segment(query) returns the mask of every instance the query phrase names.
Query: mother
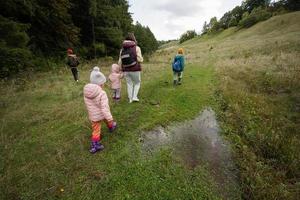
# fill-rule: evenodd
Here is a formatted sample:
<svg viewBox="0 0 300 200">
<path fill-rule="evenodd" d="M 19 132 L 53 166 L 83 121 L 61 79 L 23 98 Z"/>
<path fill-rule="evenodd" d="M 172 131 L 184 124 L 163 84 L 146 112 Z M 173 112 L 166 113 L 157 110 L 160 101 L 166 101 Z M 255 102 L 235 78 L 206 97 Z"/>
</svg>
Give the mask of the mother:
<svg viewBox="0 0 300 200">
<path fill-rule="evenodd" d="M 139 46 L 137 46 L 137 42 L 135 37 L 133 33 L 129 33 L 128 35 L 123 42 L 121 51 L 120 52 L 119 60 L 119 64 L 122 68 L 127 84 L 127 89 L 129 101 L 129 103 L 135 102 L 139 102 L 138 96 L 139 88 L 140 90 L 141 76 L 141 64 L 143 61 L 141 50 Z"/>
</svg>

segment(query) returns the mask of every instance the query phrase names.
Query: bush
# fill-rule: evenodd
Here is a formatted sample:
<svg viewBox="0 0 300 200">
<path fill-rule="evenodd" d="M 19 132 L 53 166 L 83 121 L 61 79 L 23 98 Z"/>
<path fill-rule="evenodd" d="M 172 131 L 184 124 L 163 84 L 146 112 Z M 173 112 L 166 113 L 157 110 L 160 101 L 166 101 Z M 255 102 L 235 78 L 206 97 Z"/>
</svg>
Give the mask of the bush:
<svg viewBox="0 0 300 200">
<path fill-rule="evenodd" d="M 4 46 L 0 45 L 0 67 L 1 65 L 0 72 L 0 77 L 2 78 L 10 76 L 10 75 L 18 73 L 18 72 L 23 70 L 30 65 L 30 62 L 32 58 L 32 55 L 30 51 L 26 49 L 18 48 L 8 48 Z"/>
<path fill-rule="evenodd" d="M 266 9 L 266 8 L 259 7 L 254 9 L 253 9 L 251 13 L 250 14 L 247 12 L 244 13 L 242 19 L 239 23 L 239 26 L 243 28 L 248 28 L 252 26 L 257 23 L 257 22 L 262 21 L 269 19 L 272 15 L 273 14 Z"/>
<path fill-rule="evenodd" d="M 182 43 L 193 38 L 197 36 L 197 32 L 196 34 L 195 30 L 190 30 L 181 35 L 179 42 L 180 43 Z"/>
<path fill-rule="evenodd" d="M 238 22 L 236 18 L 231 18 L 229 22 L 228 27 L 231 27 L 239 25 L 238 24 Z"/>
<path fill-rule="evenodd" d="M 0 15 L 0 77 L 3 78 L 11 75 L 12 74 L 17 73 L 22 70 L 29 66 L 31 61 L 32 57 L 31 51 L 27 47 L 27 43 L 29 42 L 29 38 L 25 31 L 30 27 L 28 25 L 15 22 Z"/>
<path fill-rule="evenodd" d="M 105 55 L 106 51 L 106 47 L 105 44 L 101 43 L 96 43 L 94 47 L 96 52 L 96 56 L 101 56 Z"/>
<path fill-rule="evenodd" d="M 241 21 L 239 22 L 239 26 L 243 28 L 248 28 L 252 26 L 257 23 L 256 17 L 252 15 L 249 15 L 248 11 L 247 13 L 246 11 L 243 15 L 243 17 Z"/>
</svg>

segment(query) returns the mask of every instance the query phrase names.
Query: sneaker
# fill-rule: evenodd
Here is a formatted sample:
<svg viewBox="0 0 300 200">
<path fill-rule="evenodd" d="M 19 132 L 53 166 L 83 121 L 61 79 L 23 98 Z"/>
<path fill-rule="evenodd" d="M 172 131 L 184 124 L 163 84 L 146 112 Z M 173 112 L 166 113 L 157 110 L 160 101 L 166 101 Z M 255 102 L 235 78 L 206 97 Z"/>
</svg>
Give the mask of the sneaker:
<svg viewBox="0 0 300 200">
<path fill-rule="evenodd" d="M 139 102 L 139 99 L 137 98 L 133 98 L 132 101 L 135 102 Z"/>
<path fill-rule="evenodd" d="M 132 103 L 134 101 L 131 99 L 129 99 L 129 103 Z"/>
<path fill-rule="evenodd" d="M 179 78 L 178 81 L 178 85 L 181 85 L 181 82 L 182 78 Z"/>
<path fill-rule="evenodd" d="M 110 128 L 109 129 L 110 132 L 113 132 L 117 127 L 117 123 L 116 122 L 112 122 L 112 127 Z"/>
</svg>

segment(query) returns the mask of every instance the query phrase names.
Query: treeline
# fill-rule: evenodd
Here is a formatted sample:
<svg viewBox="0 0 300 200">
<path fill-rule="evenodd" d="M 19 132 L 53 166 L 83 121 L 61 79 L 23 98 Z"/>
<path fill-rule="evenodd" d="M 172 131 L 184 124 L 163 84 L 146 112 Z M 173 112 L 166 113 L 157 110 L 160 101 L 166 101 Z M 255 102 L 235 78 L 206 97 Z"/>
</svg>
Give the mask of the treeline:
<svg viewBox="0 0 300 200">
<path fill-rule="evenodd" d="M 205 22 L 203 26 L 202 34 L 210 33 L 214 33 L 226 29 L 230 27 L 237 26 L 241 28 L 246 28 L 250 27 L 260 21 L 263 21 L 275 15 L 286 12 L 300 10 L 300 4 L 299 0 L 280 0 L 276 2 L 272 2 L 272 4 L 270 0 L 244 0 L 241 5 L 236 7 L 230 11 L 226 12 L 218 21 L 216 17 L 210 19 L 209 23 Z"/>
<path fill-rule="evenodd" d="M 27 0 L 6 0 L 0 2 L 0 76 L 3 77 L 22 70 L 27 67 L 38 67 L 43 68 L 47 67 L 49 60 L 62 59 L 65 55 L 67 48 L 74 48 L 76 53 L 86 59 L 90 59 L 102 56 L 117 56 L 121 45 L 122 41 L 128 32 L 135 32 L 138 42 L 142 49 L 143 53 L 151 53 L 157 49 L 158 43 L 155 38 L 149 27 L 145 27 L 138 23 L 134 25 L 131 15 L 128 10 L 129 6 L 127 0 Z"/>
<path fill-rule="evenodd" d="M 148 26 L 142 26 L 138 21 L 135 26 L 134 24 L 134 30 L 135 36 L 138 42 L 138 45 L 141 46 L 143 52 L 146 53 L 152 53 L 157 50 L 159 45 L 158 42 Z"/>
<path fill-rule="evenodd" d="M 215 17 L 212 17 L 208 23 L 205 20 L 201 34 L 202 35 L 207 34 L 211 34 L 236 26 L 240 28 L 247 28 L 252 26 L 258 22 L 266 20 L 271 17 L 275 15 L 287 12 L 300 10 L 300 0 L 280 0 L 276 2 L 272 2 L 269 0 L 244 0 L 241 5 L 236 7 L 230 11 L 226 12 L 219 20 Z M 189 30 L 182 34 L 179 40 L 180 43 L 184 42 L 197 36 L 197 33 L 193 30 Z"/>
</svg>

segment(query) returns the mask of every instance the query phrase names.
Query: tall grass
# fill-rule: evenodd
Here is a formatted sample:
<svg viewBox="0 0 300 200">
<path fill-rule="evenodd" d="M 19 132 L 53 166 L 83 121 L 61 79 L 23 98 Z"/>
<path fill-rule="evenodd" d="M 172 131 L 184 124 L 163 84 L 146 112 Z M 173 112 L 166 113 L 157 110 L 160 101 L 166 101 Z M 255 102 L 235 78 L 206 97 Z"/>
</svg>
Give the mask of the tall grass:
<svg viewBox="0 0 300 200">
<path fill-rule="evenodd" d="M 300 123 L 300 25 L 300 11 L 270 18 L 271 19 L 257 24 L 249 29 L 237 30 L 235 27 L 212 36 L 199 37 L 186 42 L 182 46 L 186 49 L 188 62 L 196 63 L 201 66 L 209 64 L 215 67 L 218 85 L 215 91 L 215 98 L 219 105 L 218 114 L 224 133 L 231 141 L 236 152 L 236 159 L 241 171 L 241 182 L 243 189 L 243 198 L 248 199 L 297 199 L 300 195 L 300 140 L 299 135 Z M 175 51 L 178 46 L 173 46 L 158 52 L 158 59 L 171 59 L 170 51 Z"/>
</svg>

